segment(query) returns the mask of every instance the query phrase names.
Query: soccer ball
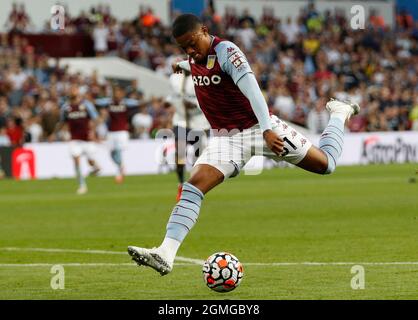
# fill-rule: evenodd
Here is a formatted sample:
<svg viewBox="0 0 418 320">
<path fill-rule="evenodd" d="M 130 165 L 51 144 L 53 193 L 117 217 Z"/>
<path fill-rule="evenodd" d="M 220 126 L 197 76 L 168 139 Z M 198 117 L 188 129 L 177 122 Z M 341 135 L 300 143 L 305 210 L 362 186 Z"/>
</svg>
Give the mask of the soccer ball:
<svg viewBox="0 0 418 320">
<path fill-rule="evenodd" d="M 203 278 L 206 285 L 211 289 L 218 292 L 228 292 L 234 290 L 240 283 L 242 279 L 244 274 L 242 265 L 237 258 L 233 255 L 229 253 L 225 252 L 217 252 L 212 255 L 204 262 L 202 270 L 203 272 Z"/>
</svg>

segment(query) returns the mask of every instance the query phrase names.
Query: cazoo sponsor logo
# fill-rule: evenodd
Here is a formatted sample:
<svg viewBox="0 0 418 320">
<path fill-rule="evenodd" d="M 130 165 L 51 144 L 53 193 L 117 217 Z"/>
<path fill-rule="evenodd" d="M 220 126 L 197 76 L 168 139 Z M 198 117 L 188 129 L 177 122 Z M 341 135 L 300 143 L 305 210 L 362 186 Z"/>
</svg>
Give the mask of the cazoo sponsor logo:
<svg viewBox="0 0 418 320">
<path fill-rule="evenodd" d="M 212 84 L 218 85 L 221 81 L 221 77 L 218 75 L 213 75 L 210 77 L 206 76 L 202 76 L 198 75 L 200 76 L 193 76 L 192 78 L 195 86 L 208 86 Z"/>
<path fill-rule="evenodd" d="M 402 138 L 398 137 L 394 142 L 381 142 L 379 137 L 373 136 L 368 138 L 363 141 L 363 148 L 361 156 L 361 163 L 393 163 L 416 162 L 418 161 L 418 156 L 417 152 L 418 144 L 414 144 L 406 142 Z"/>
</svg>

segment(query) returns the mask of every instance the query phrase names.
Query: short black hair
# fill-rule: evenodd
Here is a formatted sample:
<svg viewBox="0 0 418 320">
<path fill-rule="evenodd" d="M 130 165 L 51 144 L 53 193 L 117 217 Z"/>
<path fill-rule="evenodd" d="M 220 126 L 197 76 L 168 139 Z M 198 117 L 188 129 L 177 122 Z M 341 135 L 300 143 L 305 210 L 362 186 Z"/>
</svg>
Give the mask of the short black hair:
<svg viewBox="0 0 418 320">
<path fill-rule="evenodd" d="M 195 30 L 198 26 L 202 24 L 201 20 L 196 16 L 192 14 L 182 14 L 176 18 L 172 26 L 172 34 L 174 38 L 181 36 L 187 32 Z"/>
</svg>

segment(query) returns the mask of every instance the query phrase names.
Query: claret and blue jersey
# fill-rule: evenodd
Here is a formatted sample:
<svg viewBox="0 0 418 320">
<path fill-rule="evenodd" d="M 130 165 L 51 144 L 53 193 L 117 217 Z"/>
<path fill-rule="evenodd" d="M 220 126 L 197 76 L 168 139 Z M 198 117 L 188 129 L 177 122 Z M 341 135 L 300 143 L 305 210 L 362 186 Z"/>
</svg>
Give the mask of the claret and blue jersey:
<svg viewBox="0 0 418 320">
<path fill-rule="evenodd" d="M 112 98 L 106 97 L 108 98 L 104 98 L 96 99 L 95 103 L 98 107 L 105 108 L 109 111 L 109 131 L 129 131 L 129 113 L 128 109 L 140 106 L 139 105 L 139 101 L 135 99 L 131 99 L 127 98 L 124 99 L 119 102 L 115 102 Z"/>
<path fill-rule="evenodd" d="M 237 86 L 237 82 L 247 73 L 253 73 L 242 51 L 232 42 L 221 39 L 217 37 L 213 37 L 211 47 L 205 63 L 197 63 L 190 57 L 189 61 L 197 98 L 201 108 L 213 129 L 223 129 L 230 130 L 237 129 L 241 130 L 249 128 L 259 123 L 249 101 Z"/>
<path fill-rule="evenodd" d="M 81 103 L 71 103 L 69 102 L 64 104 L 61 109 L 61 116 L 60 114 L 61 121 L 68 123 L 71 140 L 79 140 L 88 141 L 90 134 L 90 128 L 89 124 L 90 120 L 94 120 L 98 118 L 98 114 L 96 109 L 92 103 L 84 99 Z"/>
</svg>

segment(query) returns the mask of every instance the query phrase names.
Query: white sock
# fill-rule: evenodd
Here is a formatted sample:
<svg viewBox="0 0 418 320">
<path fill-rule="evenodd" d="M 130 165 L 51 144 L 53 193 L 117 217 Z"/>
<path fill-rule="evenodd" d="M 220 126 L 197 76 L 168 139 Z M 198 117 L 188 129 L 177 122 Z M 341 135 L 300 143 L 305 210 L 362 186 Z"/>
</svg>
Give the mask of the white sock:
<svg viewBox="0 0 418 320">
<path fill-rule="evenodd" d="M 345 123 L 347 118 L 348 118 L 348 114 L 345 112 L 340 112 L 336 111 L 338 112 L 334 112 L 330 114 L 331 119 L 332 118 L 336 118 L 340 119 L 343 123 Z"/>
<path fill-rule="evenodd" d="M 166 259 L 168 259 L 170 263 L 173 263 L 177 252 L 181 244 L 182 243 L 174 239 L 167 237 L 166 236 L 162 243 L 158 249 L 162 250 L 163 253 Z"/>
</svg>

